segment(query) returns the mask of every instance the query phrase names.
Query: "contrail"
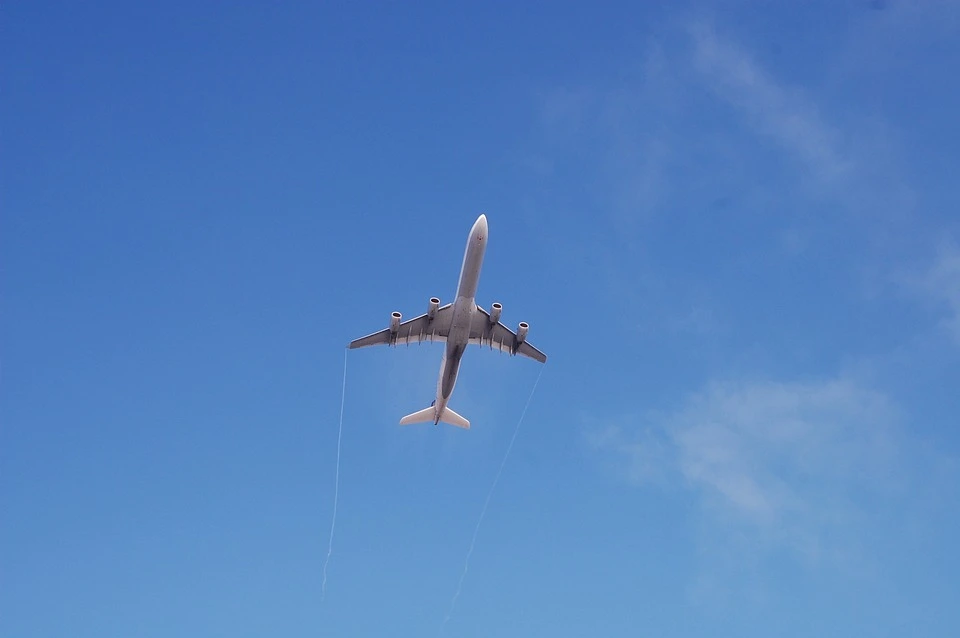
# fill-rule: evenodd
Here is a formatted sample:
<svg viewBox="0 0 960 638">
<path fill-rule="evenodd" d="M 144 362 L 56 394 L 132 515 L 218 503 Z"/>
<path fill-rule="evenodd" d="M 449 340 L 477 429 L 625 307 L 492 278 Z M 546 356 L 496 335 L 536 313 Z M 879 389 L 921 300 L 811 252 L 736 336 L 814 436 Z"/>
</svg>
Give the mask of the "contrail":
<svg viewBox="0 0 960 638">
<path fill-rule="evenodd" d="M 543 371 L 542 366 L 519 419 L 498 470 L 493 483 L 487 495 L 474 531 L 465 560 L 463 570 L 459 579 L 456 591 L 451 601 L 450 606 L 440 630 L 440 635 L 452 616 L 456 603 L 462 589 L 462 585 L 468 571 L 469 561 L 473 551 L 477 537 L 491 499 L 514 443 Z"/>
<path fill-rule="evenodd" d="M 327 570 L 332 552 L 337 510 L 339 486 L 339 480 L 341 447 L 343 418 L 345 395 L 345 383 L 347 367 L 347 351 L 345 348 L 344 353 L 344 361 L 342 393 L 338 431 L 335 489 L 333 512 L 327 556 L 323 568 L 321 604 L 325 598 L 327 576 Z"/>
</svg>

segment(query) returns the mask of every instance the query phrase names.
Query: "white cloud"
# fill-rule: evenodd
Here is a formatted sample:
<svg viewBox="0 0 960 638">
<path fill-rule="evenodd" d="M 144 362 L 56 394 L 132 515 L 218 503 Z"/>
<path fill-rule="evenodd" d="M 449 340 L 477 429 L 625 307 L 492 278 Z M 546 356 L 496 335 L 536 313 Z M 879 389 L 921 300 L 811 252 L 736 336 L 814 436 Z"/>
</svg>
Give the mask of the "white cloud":
<svg viewBox="0 0 960 638">
<path fill-rule="evenodd" d="M 897 131 L 876 107 L 847 95 L 846 112 L 837 109 L 824 92 L 816 87 L 793 85 L 778 78 L 763 67 L 749 51 L 734 40 L 722 36 L 709 23 L 697 22 L 688 29 L 693 45 L 692 62 L 700 81 L 721 100 L 741 115 L 748 131 L 771 141 L 789 158 L 802 168 L 789 181 L 830 206 L 824 210 L 823 221 L 841 228 L 845 218 L 858 220 L 861 224 L 851 239 L 859 241 L 866 237 L 876 245 L 889 249 L 889 244 L 901 241 L 904 232 L 916 229 L 915 216 L 919 198 L 910 183 L 909 172 L 902 163 Z M 857 71 L 848 67 L 847 74 Z"/>
<path fill-rule="evenodd" d="M 895 28 L 900 10 L 911 24 L 937 22 L 945 10 L 916 12 L 898 8 L 867 16 L 846 36 L 823 45 L 836 53 L 823 55 L 822 84 L 814 86 L 788 81 L 742 43 L 731 38 L 705 19 L 676 25 L 657 33 L 639 52 L 639 64 L 626 63 L 616 83 L 545 91 L 540 118 L 542 140 L 532 163 L 559 180 L 575 174 L 580 185 L 576 201 L 538 201 L 533 208 L 591 217 L 598 278 L 627 310 L 623 316 L 643 317 L 644 329 L 712 334 L 734 322 L 736 309 L 723 307 L 724 301 L 697 292 L 700 282 L 688 271 L 659 263 L 656 245 L 667 216 L 676 218 L 671 227 L 697 223 L 698 218 L 770 218 L 750 228 L 770 235 L 757 237 L 757 246 L 773 246 L 814 273 L 827 261 L 838 276 L 852 281 L 851 302 L 892 292 L 891 273 L 930 248 L 940 230 L 923 209 L 924 194 L 914 187 L 909 150 L 909 121 L 895 122 L 884 117 L 884 103 L 838 89 L 869 70 L 853 53 L 875 41 L 861 35 L 879 28 Z M 943 282 L 939 298 L 957 318 L 960 310 Z M 909 49 L 919 41 L 918 28 L 909 28 L 900 45 Z M 633 281 L 641 271 L 649 280 L 627 288 L 620 281 Z M 960 318 L 950 319 L 951 332 L 960 335 Z M 770 256 L 758 251 L 751 268 Z M 833 67 L 843 57 L 842 71 Z"/>
<path fill-rule="evenodd" d="M 649 417 L 634 430 L 622 427 L 607 429 L 592 439 L 595 448 L 613 453 L 624 477 L 636 484 L 664 484 L 673 477 L 696 494 L 703 514 L 724 530 L 739 535 L 748 534 L 759 543 L 788 547 L 809 560 L 842 551 L 850 523 L 860 515 L 857 504 L 863 493 L 888 494 L 897 491 L 896 408 L 882 395 L 843 378 L 824 382 L 788 383 L 760 382 L 714 384 L 688 398 L 683 406 L 673 413 Z"/>
<path fill-rule="evenodd" d="M 719 37 L 713 29 L 704 23 L 698 23 L 690 29 L 694 47 L 693 62 L 705 82 L 724 100 L 734 106 L 747 116 L 752 127 L 777 141 L 783 148 L 801 161 L 823 181 L 832 182 L 849 174 L 852 163 L 844 149 L 839 132 L 824 121 L 815 105 L 802 90 L 783 85 L 768 74 L 741 48 L 731 41 Z"/>
</svg>

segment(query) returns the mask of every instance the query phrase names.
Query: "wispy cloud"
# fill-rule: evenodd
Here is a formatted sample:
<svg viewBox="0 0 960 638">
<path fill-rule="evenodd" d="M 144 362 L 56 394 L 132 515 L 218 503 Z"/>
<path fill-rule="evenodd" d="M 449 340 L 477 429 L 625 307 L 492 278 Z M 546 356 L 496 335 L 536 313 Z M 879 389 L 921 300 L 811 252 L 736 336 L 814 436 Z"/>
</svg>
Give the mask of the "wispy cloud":
<svg viewBox="0 0 960 638">
<path fill-rule="evenodd" d="M 615 83 L 552 90 L 543 93 L 539 145 L 529 164 L 541 167 L 540 177 L 547 181 L 576 176 L 582 197 L 576 201 L 537 201 L 538 210 L 567 210 L 571 217 L 592 217 L 598 281 L 607 282 L 631 316 L 643 317 L 644 327 L 660 330 L 701 329 L 703 323 L 686 321 L 692 316 L 711 317 L 711 332 L 735 322 L 735 310 L 708 296 L 686 266 L 659 263 L 657 247 L 665 228 L 692 227 L 719 219 L 745 224 L 755 243 L 737 247 L 751 268 L 780 257 L 802 263 L 814 278 L 828 261 L 831 270 L 852 283 L 850 302 L 892 293 L 891 273 L 932 247 L 941 229 L 923 213 L 923 193 L 916 188 L 898 124 L 884 116 L 882 100 L 865 100 L 836 88 L 857 74 L 857 66 L 846 62 L 841 73 L 831 66 L 831 55 L 824 55 L 823 85 L 811 86 L 786 79 L 746 41 L 736 40 L 710 20 L 698 19 L 668 26 L 639 51 L 640 64 L 628 65 Z M 852 38 L 848 47 L 842 39 L 829 43 L 838 58 L 856 60 L 854 48 L 874 41 Z M 637 273 L 656 274 L 629 289 L 620 282 L 637 278 Z M 778 248 L 777 256 L 762 247 Z"/>
<path fill-rule="evenodd" d="M 762 544 L 788 547 L 809 561 L 843 550 L 834 544 L 848 531 L 847 524 L 858 515 L 857 503 L 864 494 L 890 494 L 898 491 L 897 408 L 884 396 L 849 380 L 835 379 L 826 381 L 786 383 L 766 382 L 716 383 L 691 396 L 673 413 L 647 416 L 642 423 L 603 430 L 590 436 L 593 447 L 611 454 L 624 478 L 638 485 L 664 485 L 675 479 L 697 495 L 702 513 L 728 532 L 748 533 Z"/>
<path fill-rule="evenodd" d="M 646 415 L 624 414 L 608 427 L 589 426 L 588 439 L 601 463 L 637 489 L 637 499 L 652 491 L 674 494 L 679 503 L 687 503 L 696 544 L 691 548 L 696 562 L 687 585 L 691 602 L 726 613 L 732 605 L 764 606 L 786 570 L 808 575 L 811 583 L 845 582 L 874 591 L 894 588 L 911 569 L 904 566 L 904 556 L 942 545 L 955 534 L 958 475 L 957 457 L 916 431 L 918 424 L 888 396 L 852 378 L 784 382 L 746 381 L 714 382 L 680 400 L 675 409 Z"/>
<path fill-rule="evenodd" d="M 693 44 L 693 61 L 703 80 L 725 101 L 737 108 L 748 118 L 750 126 L 777 141 L 783 149 L 798 159 L 821 180 L 830 183 L 849 175 L 852 166 L 839 131 L 824 120 L 814 102 L 799 87 L 790 87 L 777 81 L 758 65 L 750 55 L 733 41 L 721 37 L 707 23 L 699 22 L 689 28 Z"/>
<path fill-rule="evenodd" d="M 900 160 L 895 130 L 875 107 L 850 101 L 843 113 L 817 88 L 788 83 L 770 72 L 745 46 L 721 34 L 708 22 L 698 21 L 688 27 L 692 45 L 692 63 L 701 82 L 724 103 L 739 113 L 747 131 L 771 141 L 793 164 L 791 182 L 816 199 L 806 206 L 829 203 L 833 214 L 823 216 L 826 222 L 842 227 L 843 223 L 855 220 L 860 223 L 852 239 L 868 238 L 887 249 L 902 233 L 891 229 L 903 229 L 917 211 L 918 197 Z"/>
<path fill-rule="evenodd" d="M 891 274 L 921 259 L 925 265 L 912 278 L 895 282 L 935 302 L 948 332 L 960 345 L 960 246 L 943 241 L 932 260 L 927 257 L 942 230 L 922 208 L 927 196 L 905 145 L 910 121 L 885 118 L 885 102 L 843 92 L 844 73 L 857 74 L 855 63 L 835 71 L 830 54 L 821 55 L 823 85 L 798 84 L 712 22 L 699 20 L 661 35 L 661 45 L 648 48 L 644 76 L 625 87 L 599 89 L 578 99 L 578 137 L 603 146 L 618 167 L 589 182 L 605 185 L 606 214 L 595 217 L 624 239 L 633 233 L 655 246 L 664 230 L 721 220 L 746 231 L 722 239 L 735 242 L 743 272 L 790 263 L 790 286 L 802 281 L 796 296 L 822 313 L 865 312 L 866 295 L 879 292 L 893 305 Z M 828 335 L 841 350 L 804 359 L 805 371 L 819 363 L 829 370 L 820 378 L 767 381 L 741 376 L 732 365 L 748 346 L 768 353 L 767 362 L 791 347 L 786 341 L 744 341 L 731 351 L 732 329 L 750 310 L 723 302 L 745 280 L 711 279 L 708 252 L 682 264 L 635 251 L 610 265 L 609 280 L 617 283 L 617 303 L 634 304 L 627 315 L 664 335 L 685 316 L 710 318 L 711 346 L 722 350 L 728 381 L 708 383 L 664 413 L 624 414 L 609 424 L 589 423 L 589 442 L 607 467 L 643 490 L 678 490 L 691 498 L 702 530 L 700 557 L 710 564 L 700 585 L 709 589 L 737 570 L 757 568 L 764 561 L 794 560 L 810 568 L 896 571 L 885 552 L 900 541 L 919 548 L 937 529 L 936 519 L 955 498 L 956 466 L 936 429 L 937 408 L 910 403 L 931 393 L 924 390 L 909 392 L 869 368 L 886 353 L 900 352 L 931 330 L 910 311 L 873 316 L 848 353 L 842 350 L 847 334 Z M 713 280 L 718 283 L 695 304 L 694 290 Z M 923 367 L 927 352 L 896 358 Z M 839 40 L 829 44 L 851 61 L 854 53 Z M 831 287 L 831 304 L 819 296 L 819 285 Z M 758 288 L 737 299 L 755 299 L 767 292 Z M 638 273 L 656 278 L 630 286 Z M 700 313 L 677 312 L 680 305 L 696 306 Z M 837 366 L 858 372 L 833 376 Z M 769 340 L 793 336 L 771 332 Z M 799 334 L 809 343 L 817 334 Z M 763 580 L 748 578 L 747 587 Z"/>
</svg>

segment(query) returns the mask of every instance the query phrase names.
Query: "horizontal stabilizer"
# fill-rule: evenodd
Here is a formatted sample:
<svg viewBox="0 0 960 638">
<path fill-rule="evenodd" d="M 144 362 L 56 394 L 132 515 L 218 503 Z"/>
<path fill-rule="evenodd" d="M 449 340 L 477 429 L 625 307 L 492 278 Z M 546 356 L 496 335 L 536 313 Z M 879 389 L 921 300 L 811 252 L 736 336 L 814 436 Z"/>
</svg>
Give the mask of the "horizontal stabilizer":
<svg viewBox="0 0 960 638">
<path fill-rule="evenodd" d="M 466 419 L 448 407 L 444 408 L 444 410 L 440 420 L 451 425 L 465 429 L 470 429 L 470 422 Z"/>
<path fill-rule="evenodd" d="M 435 406 L 431 406 L 427 408 L 403 417 L 398 424 L 402 425 L 406 425 L 431 422 L 436 423 L 439 421 L 458 427 L 465 429 L 470 429 L 470 422 L 466 419 L 448 407 L 444 408 L 443 412 L 439 419 L 437 417 Z"/>
<path fill-rule="evenodd" d="M 430 422 L 435 422 L 436 418 L 436 412 L 435 407 L 431 406 L 427 408 L 403 417 L 398 424 L 405 425 Z"/>
</svg>

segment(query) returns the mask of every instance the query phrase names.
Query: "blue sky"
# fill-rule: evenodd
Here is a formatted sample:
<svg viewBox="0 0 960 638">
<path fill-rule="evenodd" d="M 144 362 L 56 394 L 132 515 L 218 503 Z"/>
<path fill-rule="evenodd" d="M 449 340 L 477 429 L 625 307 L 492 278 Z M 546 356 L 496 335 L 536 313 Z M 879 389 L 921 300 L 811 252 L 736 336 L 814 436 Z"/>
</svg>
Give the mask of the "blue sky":
<svg viewBox="0 0 960 638">
<path fill-rule="evenodd" d="M 477 300 L 503 302 L 505 323 L 530 322 L 530 339 L 550 357 L 487 512 L 446 636 L 956 635 L 960 624 L 960 511 L 960 230 L 956 174 L 960 10 L 955 3 L 880 2 L 641 4 L 505 3 L 481 4 L 215 3 L 21 3 L 4 7 L 2 125 L 2 381 L 0 385 L 0 634 L 12 636 L 420 636 L 441 630 L 483 502 L 538 373 L 537 363 L 476 350 L 468 352 L 451 406 L 475 424 L 471 431 L 395 424 L 433 399 L 441 346 L 351 351 L 348 355 L 338 518 L 324 602 L 320 579 L 330 532 L 344 345 L 385 325 L 391 310 L 418 315 L 431 297 L 452 298 L 468 229 L 480 211 L 489 216 L 490 240 Z"/>
</svg>

